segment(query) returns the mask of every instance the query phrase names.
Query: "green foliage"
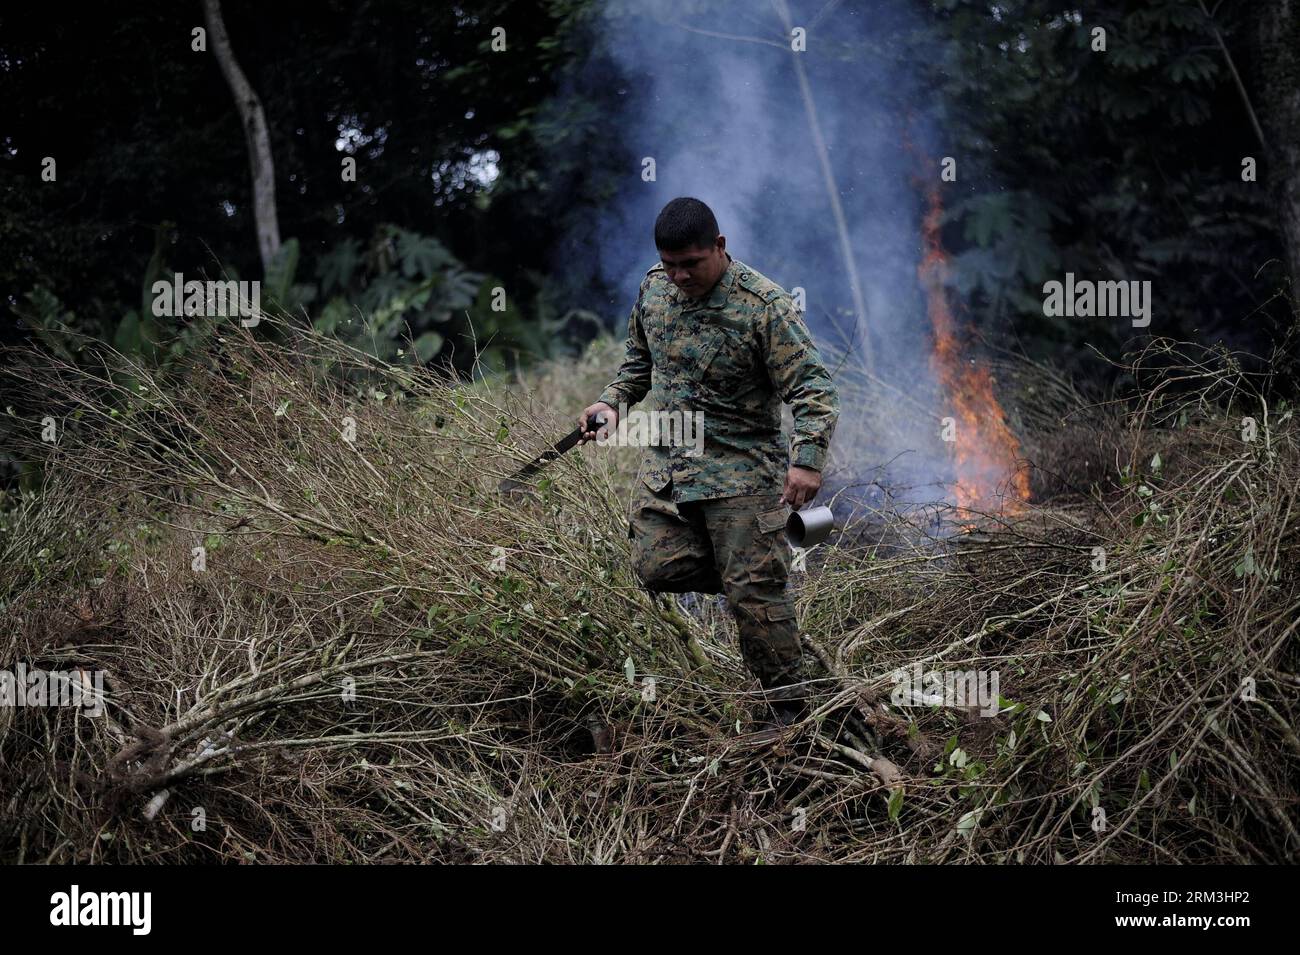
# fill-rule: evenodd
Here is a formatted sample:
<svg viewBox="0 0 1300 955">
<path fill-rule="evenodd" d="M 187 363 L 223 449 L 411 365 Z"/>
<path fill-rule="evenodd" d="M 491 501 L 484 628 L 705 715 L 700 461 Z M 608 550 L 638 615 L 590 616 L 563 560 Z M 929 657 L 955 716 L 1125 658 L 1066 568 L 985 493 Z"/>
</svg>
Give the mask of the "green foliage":
<svg viewBox="0 0 1300 955">
<path fill-rule="evenodd" d="M 453 314 L 472 305 L 480 291 L 485 276 L 469 270 L 437 239 L 391 225 L 381 228 L 365 251 L 355 239 L 345 239 L 315 264 L 319 293 L 330 296 L 313 323 L 318 331 L 335 335 L 367 353 L 386 361 L 403 359 L 424 364 L 439 356 L 447 343 Z"/>
<path fill-rule="evenodd" d="M 517 295 L 508 294 L 505 278 L 470 270 L 438 239 L 390 224 L 380 228 L 367 247 L 349 237 L 338 244 L 316 262 L 317 292 L 327 299 L 312 323 L 318 331 L 337 336 L 378 359 L 424 364 L 440 359 L 462 372 L 500 371 L 553 355 L 574 331 L 587 335 L 601 327 L 598 315 L 573 308 L 559 316 L 546 293 L 543 276 L 529 275 L 542 287 L 531 312 L 521 307 Z"/>
<path fill-rule="evenodd" d="M 1239 323 L 1239 317 L 1266 303 L 1277 281 L 1253 273 L 1278 254 L 1278 233 L 1264 185 L 1241 181 L 1241 157 L 1262 154 L 1208 21 L 1194 0 L 1101 3 L 1071 11 L 1047 0 L 1010 0 L 993 5 L 972 0 L 934 2 L 941 55 L 930 57 L 933 85 L 945 106 L 939 119 L 950 154 L 958 157 L 959 181 L 950 187 L 946 220 L 957 227 L 954 283 L 969 296 L 981 325 L 994 326 L 1010 315 L 1022 340 L 1048 347 L 1086 340 L 1108 349 L 1132 332 L 1121 323 L 1091 323 L 1084 332 L 1073 319 L 1042 315 L 1042 283 L 1072 270 L 1080 278 L 1154 281 L 1162 334 L 1203 334 Z M 1249 55 L 1249 24 L 1241 12 L 1220 4 L 1214 22 L 1241 58 Z M 1094 50 L 1092 30 L 1106 29 L 1106 51 Z"/>
<path fill-rule="evenodd" d="M 263 308 L 272 305 L 291 312 L 314 301 L 316 296 L 315 286 L 294 283 L 299 264 L 300 250 L 297 238 L 289 238 L 283 242 L 280 249 L 272 260 L 262 281 Z"/>
<path fill-rule="evenodd" d="M 154 283 L 159 280 L 171 281 L 172 271 L 166 266 L 165 257 L 170 244 L 168 237 L 170 223 L 165 223 L 156 230 L 155 250 L 147 265 L 141 287 L 141 309 L 130 309 L 114 323 L 106 337 L 110 344 L 132 362 L 164 372 L 176 365 L 183 357 L 201 347 L 215 331 L 219 323 L 231 319 L 215 316 L 189 316 L 161 317 L 153 315 Z M 25 304 L 16 310 L 42 344 L 67 362 L 77 364 L 84 345 L 94 337 L 54 292 L 42 285 L 38 285 L 23 296 Z M 122 380 L 125 376 L 118 372 L 117 379 Z"/>
<path fill-rule="evenodd" d="M 390 304 L 411 285 L 438 275 L 424 304 L 409 304 L 394 327 L 383 317 L 368 337 L 387 354 L 409 323 L 422 357 L 470 354 L 466 316 L 480 293 L 474 274 L 493 268 L 511 291 L 513 316 L 475 331 L 493 341 L 493 361 L 503 367 L 536 345 L 512 340 L 514 320 L 528 320 L 538 288 L 523 277 L 547 269 L 568 194 L 538 188 L 550 178 L 536 136 L 537 107 L 551 99 L 566 69 L 589 51 L 583 22 L 600 15 L 592 0 L 469 2 L 453 8 L 406 0 L 374 5 L 322 0 L 306 16 L 299 8 L 227 5 L 224 16 L 241 65 L 265 107 L 275 166 L 277 209 L 282 234 L 292 237 L 263 276 L 255 239 L 246 143 L 233 102 L 211 56 L 197 56 L 175 37 L 188 37 L 192 16 L 180 7 L 119 11 L 89 8 L 76 18 L 6 18 L 0 36 L 7 64 L 4 150 L 0 150 L 0 240 L 13 254 L 0 257 L 0 284 L 13 293 L 5 307 L 54 315 L 53 306 L 34 306 L 23 296 L 39 286 L 59 297 L 66 330 L 113 342 L 119 333 L 130 352 L 144 354 L 182 329 L 152 326 L 147 304 L 136 304 L 140 264 L 165 232 L 165 261 L 188 277 L 242 274 L 263 280 L 263 306 L 314 318 L 336 296 L 368 314 Z M 390 281 L 365 245 L 389 223 L 398 223 L 398 281 Z M 511 53 L 504 57 L 486 47 L 485 22 L 507 29 Z M 343 182 L 339 174 L 339 145 L 364 170 L 358 182 Z M 59 157 L 58 183 L 42 183 L 36 163 L 45 154 Z M 0 324 L 0 340 L 26 336 L 27 328 Z M 328 250 L 332 271 L 317 277 L 312 268 Z M 375 285 L 366 303 L 352 296 Z"/>
</svg>

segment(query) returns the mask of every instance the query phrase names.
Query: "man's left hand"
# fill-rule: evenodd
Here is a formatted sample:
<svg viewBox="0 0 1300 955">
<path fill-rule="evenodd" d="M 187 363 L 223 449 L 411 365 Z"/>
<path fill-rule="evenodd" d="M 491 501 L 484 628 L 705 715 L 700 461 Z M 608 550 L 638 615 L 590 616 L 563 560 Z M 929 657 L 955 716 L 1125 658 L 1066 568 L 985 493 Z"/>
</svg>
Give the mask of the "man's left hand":
<svg viewBox="0 0 1300 955">
<path fill-rule="evenodd" d="M 781 499 L 782 504 L 789 504 L 797 509 L 810 502 L 814 499 L 822 484 L 822 477 L 819 471 L 799 466 L 791 466 L 788 470 Z"/>
</svg>

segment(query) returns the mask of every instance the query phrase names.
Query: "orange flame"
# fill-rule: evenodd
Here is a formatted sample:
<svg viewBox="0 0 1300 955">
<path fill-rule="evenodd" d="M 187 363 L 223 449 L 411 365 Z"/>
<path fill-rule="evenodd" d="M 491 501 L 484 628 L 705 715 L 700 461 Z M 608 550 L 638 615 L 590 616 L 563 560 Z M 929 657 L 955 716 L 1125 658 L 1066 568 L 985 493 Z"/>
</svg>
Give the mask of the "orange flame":
<svg viewBox="0 0 1300 955">
<path fill-rule="evenodd" d="M 934 346 L 929 363 L 949 402 L 955 427 L 949 447 L 956 479 L 953 493 L 959 508 L 989 510 L 997 503 L 1004 510 L 1017 511 L 1030 496 L 1027 472 L 1022 468 L 1019 443 L 1007 425 L 1005 415 L 994 394 L 989 370 L 964 357 L 944 282 L 950 266 L 941 241 L 940 226 L 942 206 L 938 185 L 928 186 L 928 208 L 923 220 L 924 257 L 917 272 L 927 297 L 927 309 L 934 333 Z"/>
</svg>

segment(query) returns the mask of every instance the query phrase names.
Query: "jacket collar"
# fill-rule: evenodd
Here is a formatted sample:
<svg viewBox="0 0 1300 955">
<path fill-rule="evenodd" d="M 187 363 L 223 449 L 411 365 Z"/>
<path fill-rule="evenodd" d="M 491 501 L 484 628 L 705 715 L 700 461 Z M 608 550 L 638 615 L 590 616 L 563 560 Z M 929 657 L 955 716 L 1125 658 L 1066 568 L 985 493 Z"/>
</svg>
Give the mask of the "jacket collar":
<svg viewBox="0 0 1300 955">
<path fill-rule="evenodd" d="M 715 309 L 723 307 L 727 301 L 740 269 L 739 265 L 730 253 L 726 253 L 728 260 L 728 266 L 708 295 L 702 300 L 692 299 L 674 285 L 669 294 L 674 304 L 681 304 L 684 309 L 704 308 Z"/>
</svg>

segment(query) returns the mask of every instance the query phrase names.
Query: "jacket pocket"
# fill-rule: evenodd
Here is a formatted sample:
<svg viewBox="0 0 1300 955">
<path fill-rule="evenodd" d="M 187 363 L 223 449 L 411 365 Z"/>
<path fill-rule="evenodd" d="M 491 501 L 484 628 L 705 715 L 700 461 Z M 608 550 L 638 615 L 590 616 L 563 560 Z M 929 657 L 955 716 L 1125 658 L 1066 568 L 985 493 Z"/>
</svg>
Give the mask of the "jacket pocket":
<svg viewBox="0 0 1300 955">
<path fill-rule="evenodd" d="M 793 606 L 787 603 L 782 605 L 768 606 L 766 609 L 766 615 L 769 622 L 774 622 L 797 619 L 797 614 Z"/>
<path fill-rule="evenodd" d="M 712 339 L 704 342 L 702 349 L 694 360 L 684 357 L 683 361 L 688 365 L 687 374 L 690 379 L 697 382 L 702 381 L 708 368 L 724 343 L 721 333 L 715 333 Z"/>
<path fill-rule="evenodd" d="M 730 329 L 719 327 L 713 332 L 717 339 L 708 352 L 709 360 L 704 366 L 703 371 L 705 382 L 712 390 L 732 397 L 759 379 L 755 357 L 752 353 L 746 336 Z"/>
</svg>

